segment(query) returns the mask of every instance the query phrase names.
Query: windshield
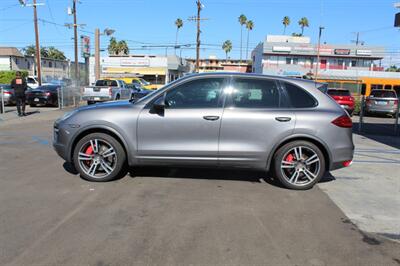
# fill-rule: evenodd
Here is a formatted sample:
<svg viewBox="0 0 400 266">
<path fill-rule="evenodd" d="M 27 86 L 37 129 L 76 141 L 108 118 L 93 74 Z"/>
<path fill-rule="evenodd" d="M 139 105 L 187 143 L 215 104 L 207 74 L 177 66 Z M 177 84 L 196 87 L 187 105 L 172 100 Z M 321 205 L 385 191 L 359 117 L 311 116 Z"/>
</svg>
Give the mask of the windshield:
<svg viewBox="0 0 400 266">
<path fill-rule="evenodd" d="M 336 96 L 351 96 L 350 92 L 347 90 L 343 90 L 329 89 L 327 93 L 329 94 L 327 95 Z"/>
<path fill-rule="evenodd" d="M 151 84 L 147 81 L 141 78 L 140 79 L 141 83 L 144 85 L 149 85 Z"/>
<path fill-rule="evenodd" d="M 396 95 L 394 91 L 377 90 L 373 90 L 370 95 L 370 97 L 374 97 L 387 98 L 396 98 Z"/>
<path fill-rule="evenodd" d="M 118 85 L 117 81 L 113 80 L 100 80 L 96 81 L 95 87 L 96 86 L 103 86 L 114 87 L 118 87 Z"/>
</svg>

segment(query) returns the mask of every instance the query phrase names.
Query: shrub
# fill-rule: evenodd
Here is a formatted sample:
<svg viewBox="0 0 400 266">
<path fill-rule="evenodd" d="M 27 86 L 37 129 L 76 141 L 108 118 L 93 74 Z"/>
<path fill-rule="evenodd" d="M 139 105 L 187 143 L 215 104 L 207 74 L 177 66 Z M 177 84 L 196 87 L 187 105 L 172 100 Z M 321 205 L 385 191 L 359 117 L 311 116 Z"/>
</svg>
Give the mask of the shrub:
<svg viewBox="0 0 400 266">
<path fill-rule="evenodd" d="M 13 79 L 15 78 L 16 74 L 17 71 L 0 71 L 0 84 L 10 84 Z M 20 71 L 23 77 L 27 77 L 28 75 L 28 71 Z"/>
</svg>

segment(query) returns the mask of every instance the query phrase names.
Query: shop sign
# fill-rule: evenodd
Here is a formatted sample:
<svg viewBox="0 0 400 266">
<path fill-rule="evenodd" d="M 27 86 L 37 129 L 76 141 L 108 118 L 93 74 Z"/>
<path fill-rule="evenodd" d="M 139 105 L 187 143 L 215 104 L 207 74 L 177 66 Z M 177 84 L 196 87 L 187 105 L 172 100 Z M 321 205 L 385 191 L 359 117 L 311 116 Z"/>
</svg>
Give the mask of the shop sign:
<svg viewBox="0 0 400 266">
<path fill-rule="evenodd" d="M 283 46 L 273 46 L 272 51 L 275 52 L 285 52 L 290 53 L 292 48 L 291 47 Z"/>
<path fill-rule="evenodd" d="M 335 49 L 334 52 L 335 55 L 350 55 L 350 49 Z"/>
</svg>

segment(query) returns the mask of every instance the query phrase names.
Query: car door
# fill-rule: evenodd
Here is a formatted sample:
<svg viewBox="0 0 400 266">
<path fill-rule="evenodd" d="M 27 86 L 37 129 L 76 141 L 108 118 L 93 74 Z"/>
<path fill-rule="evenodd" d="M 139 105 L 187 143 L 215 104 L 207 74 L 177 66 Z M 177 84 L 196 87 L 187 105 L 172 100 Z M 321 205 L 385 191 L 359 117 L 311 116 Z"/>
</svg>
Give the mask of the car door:
<svg viewBox="0 0 400 266">
<path fill-rule="evenodd" d="M 193 79 L 176 85 L 157 98 L 156 102 L 165 101 L 165 107 L 163 112 L 155 112 L 151 103 L 143 109 L 139 117 L 137 130 L 138 146 L 138 158 L 141 163 L 167 163 L 172 162 L 182 164 L 216 164 L 218 161 L 218 139 L 222 114 L 223 95 L 222 92 L 225 85 L 225 79 L 215 77 L 207 78 L 203 77 Z"/>
<path fill-rule="evenodd" d="M 293 132 L 295 124 L 295 115 L 293 111 L 283 108 L 285 104 L 284 100 L 283 93 L 278 82 L 272 79 L 262 78 L 244 78 L 238 77 L 233 79 L 229 88 L 221 125 L 219 145 L 219 164 L 222 166 L 246 166 L 265 167 L 270 152 L 277 143 Z"/>
</svg>

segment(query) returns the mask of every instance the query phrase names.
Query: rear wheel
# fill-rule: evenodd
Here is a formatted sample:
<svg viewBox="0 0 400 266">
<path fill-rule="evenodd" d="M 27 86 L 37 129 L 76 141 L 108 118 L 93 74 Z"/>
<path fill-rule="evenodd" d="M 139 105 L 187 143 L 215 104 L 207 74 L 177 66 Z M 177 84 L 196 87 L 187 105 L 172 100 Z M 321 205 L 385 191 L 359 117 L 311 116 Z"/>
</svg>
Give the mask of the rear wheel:
<svg viewBox="0 0 400 266">
<path fill-rule="evenodd" d="M 310 189 L 321 179 L 325 172 L 325 159 L 323 154 L 317 146 L 307 141 L 296 141 L 286 144 L 278 150 L 274 156 L 274 171 L 275 175 L 286 188 L 300 190 Z"/>
<path fill-rule="evenodd" d="M 74 150 L 73 159 L 75 167 L 80 173 L 81 177 L 89 181 L 100 182 L 107 182 L 118 178 L 124 173 L 124 169 L 126 158 L 125 152 L 121 144 L 114 138 L 109 135 L 101 133 L 93 133 L 82 138 L 77 144 Z"/>
</svg>

